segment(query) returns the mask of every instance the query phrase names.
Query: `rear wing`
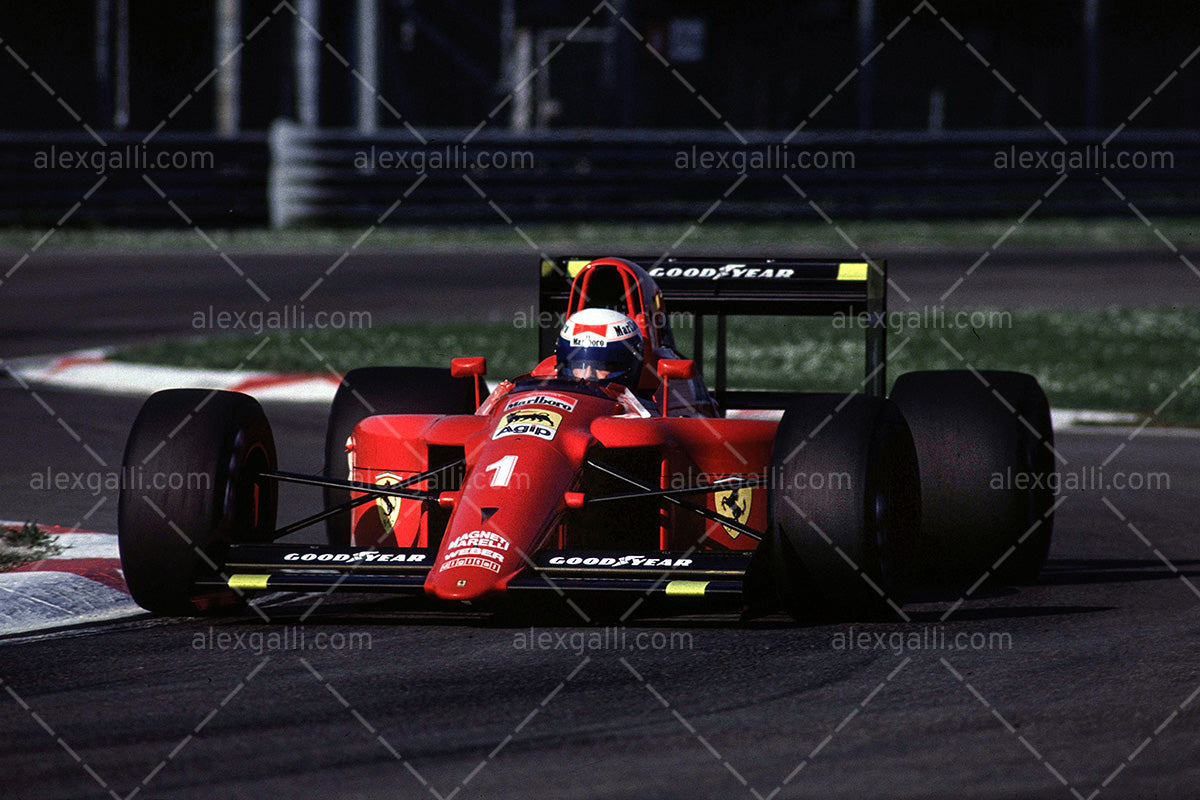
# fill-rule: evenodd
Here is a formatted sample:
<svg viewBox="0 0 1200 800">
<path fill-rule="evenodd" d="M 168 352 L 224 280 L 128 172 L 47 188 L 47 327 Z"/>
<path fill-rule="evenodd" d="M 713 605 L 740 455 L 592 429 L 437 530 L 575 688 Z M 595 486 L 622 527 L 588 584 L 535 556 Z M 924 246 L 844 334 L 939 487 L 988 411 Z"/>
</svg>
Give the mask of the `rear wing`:
<svg viewBox="0 0 1200 800">
<path fill-rule="evenodd" d="M 625 258 L 645 269 L 661 289 L 667 313 L 683 312 L 696 315 L 691 353 L 702 373 L 713 376 L 713 391 L 722 407 L 755 408 L 777 407 L 784 396 L 776 392 L 735 392 L 726 390 L 727 342 L 727 316 L 756 315 L 800 316 L 867 315 L 864 392 L 881 398 L 886 395 L 886 261 L 842 261 L 831 259 L 742 258 L 634 256 Z M 576 274 L 593 259 L 575 256 L 542 260 L 539 290 L 539 345 L 542 358 L 552 354 L 557 333 L 567 309 L 571 284 Z M 703 364 L 704 316 L 716 316 L 716 353 L 712 373 Z"/>
</svg>

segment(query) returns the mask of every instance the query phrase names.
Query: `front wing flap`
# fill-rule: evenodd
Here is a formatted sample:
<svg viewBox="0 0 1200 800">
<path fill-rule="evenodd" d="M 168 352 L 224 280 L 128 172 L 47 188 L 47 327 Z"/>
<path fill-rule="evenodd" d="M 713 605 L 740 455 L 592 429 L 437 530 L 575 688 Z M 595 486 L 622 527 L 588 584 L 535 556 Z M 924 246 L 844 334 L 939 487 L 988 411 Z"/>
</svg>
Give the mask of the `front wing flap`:
<svg viewBox="0 0 1200 800">
<path fill-rule="evenodd" d="M 528 565 L 508 583 L 506 594 L 626 593 L 674 599 L 691 598 L 741 600 L 743 580 L 754 553 L 746 551 L 649 552 L 542 550 L 530 557 Z M 341 548 L 317 545 L 248 544 L 231 546 L 218 574 L 197 580 L 199 586 L 234 589 L 240 593 L 289 591 L 294 592 L 382 592 L 402 594 L 423 594 L 425 579 L 435 562 L 437 551 L 431 548 Z"/>
</svg>

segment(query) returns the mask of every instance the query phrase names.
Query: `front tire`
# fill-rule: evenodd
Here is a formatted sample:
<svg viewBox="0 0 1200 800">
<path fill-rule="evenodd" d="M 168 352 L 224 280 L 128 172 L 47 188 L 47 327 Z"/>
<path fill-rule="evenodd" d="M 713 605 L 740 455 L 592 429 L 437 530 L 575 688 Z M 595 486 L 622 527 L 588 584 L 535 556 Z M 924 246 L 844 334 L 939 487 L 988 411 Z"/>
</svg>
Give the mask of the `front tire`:
<svg viewBox="0 0 1200 800">
<path fill-rule="evenodd" d="M 277 468 L 276 453 L 271 428 L 257 400 L 241 393 L 195 389 L 173 389 L 155 393 L 147 399 L 133 425 L 123 457 L 123 481 L 119 496 L 118 537 L 123 572 L 131 595 L 140 606 L 160 615 L 183 615 L 212 612 L 242 602 L 232 591 L 196 590 L 196 578 L 214 576 L 230 543 L 269 541 L 275 529 L 278 485 L 260 474 Z"/>
<path fill-rule="evenodd" d="M 900 411 L 888 401 L 863 395 L 814 394 L 802 397 L 788 406 L 777 430 L 771 464 L 769 552 L 777 595 L 785 609 L 797 619 L 874 617 L 883 613 L 889 602 L 900 603 L 910 581 L 921 507 L 916 461 L 911 435 Z"/>
</svg>

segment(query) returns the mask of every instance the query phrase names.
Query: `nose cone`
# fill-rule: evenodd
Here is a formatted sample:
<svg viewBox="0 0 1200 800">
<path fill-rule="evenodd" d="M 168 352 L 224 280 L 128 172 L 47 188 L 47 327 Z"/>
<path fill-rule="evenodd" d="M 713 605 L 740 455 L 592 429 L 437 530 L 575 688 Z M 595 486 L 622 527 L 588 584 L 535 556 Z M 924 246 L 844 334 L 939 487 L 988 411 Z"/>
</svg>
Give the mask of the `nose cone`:
<svg viewBox="0 0 1200 800">
<path fill-rule="evenodd" d="M 458 569 L 430 575 L 426 582 L 426 592 L 440 600 L 457 601 L 467 601 L 483 598 L 500 590 L 494 575 L 486 576 L 475 574 L 469 574 L 469 570 Z"/>
<path fill-rule="evenodd" d="M 508 536 L 491 530 L 473 529 L 447 537 L 433 570 L 426 579 L 426 592 L 440 599 L 449 600 L 473 600 L 503 590 L 504 581 L 520 566 L 521 560 Z"/>
<path fill-rule="evenodd" d="M 574 484 L 590 435 L 590 422 L 597 412 L 611 413 L 614 404 L 608 399 L 582 398 L 541 390 L 511 398 L 507 410 L 497 412 L 491 438 L 475 452 L 464 478 L 460 497 L 455 501 L 435 563 L 424 584 L 428 595 L 445 600 L 470 600 L 504 592 L 509 581 L 526 567 L 525 555 L 533 553 L 551 536 L 565 509 L 564 492 Z"/>
<path fill-rule="evenodd" d="M 534 553 L 560 520 L 565 506 L 564 493 L 572 484 L 574 473 L 558 455 L 528 474 L 513 475 L 509 488 L 492 487 L 489 480 L 482 486 L 471 480 L 451 515 L 438 557 L 425 582 L 426 592 L 436 598 L 450 600 L 471 600 L 504 591 L 509 580 L 526 566 L 525 554 Z"/>
</svg>

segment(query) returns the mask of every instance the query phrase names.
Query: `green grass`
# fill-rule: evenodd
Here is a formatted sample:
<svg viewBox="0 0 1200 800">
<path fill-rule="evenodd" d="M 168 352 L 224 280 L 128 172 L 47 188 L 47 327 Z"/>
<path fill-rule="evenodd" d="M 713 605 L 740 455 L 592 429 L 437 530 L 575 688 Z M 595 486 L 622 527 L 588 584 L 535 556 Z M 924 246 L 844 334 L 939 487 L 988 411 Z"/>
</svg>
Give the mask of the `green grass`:
<svg viewBox="0 0 1200 800">
<path fill-rule="evenodd" d="M 41 529 L 36 523 L 27 522 L 19 526 L 4 526 L 0 531 L 0 572 L 5 571 L 61 553 L 63 549 L 52 536 Z"/>
<path fill-rule="evenodd" d="M 1174 395 L 1154 421 L 1164 424 L 1200 424 L 1200 376 L 1188 380 L 1200 364 L 1200 309 L 1117 309 L 997 312 L 974 321 L 977 327 L 953 326 L 955 320 L 917 319 L 894 313 L 889 341 L 889 376 L 916 369 L 1008 369 L 1030 372 L 1040 380 L 1055 407 L 1129 411 L 1148 414 Z M 186 342 L 168 342 L 125 350 L 115 355 L 118 359 L 183 366 L 314 372 L 380 364 L 445 366 L 456 355 L 487 355 L 493 380 L 527 371 L 536 358 L 536 332 L 513 324 L 452 322 L 399 325 L 355 331 L 303 331 L 265 337 L 228 338 Z M 863 369 L 863 333 L 831 319 L 739 318 L 729 322 L 729 384 L 734 387 L 849 391 L 861 385 Z M 691 343 L 690 319 L 682 316 L 675 324 L 676 338 L 685 353 Z M 715 331 L 708 321 L 706 357 L 711 364 Z"/>
<path fill-rule="evenodd" d="M 487 355 L 491 377 L 513 375 L 529 371 L 536 354 L 536 332 L 529 328 L 519 328 L 504 322 L 479 323 L 451 321 L 444 323 L 415 323 L 354 330 L 317 330 L 260 336 L 230 337 L 185 341 L 167 341 L 118 351 L 113 357 L 120 360 L 190 367 L 321 373 L 344 372 L 355 367 L 377 365 L 448 366 L 451 358 L 463 355 Z"/>
<path fill-rule="evenodd" d="M 601 249 L 612 253 L 643 248 L 648 253 L 754 249 L 779 253 L 798 250 L 846 253 L 855 250 L 842 236 L 843 232 L 868 253 L 885 255 L 890 251 L 908 248 L 958 247 L 985 250 L 1012 229 L 1016 219 L 899 221 L 838 219 L 838 228 L 817 220 L 777 222 L 724 222 L 714 219 L 693 228 L 695 220 L 647 223 L 531 223 L 520 228 L 540 250 L 553 254 Z M 1200 226 L 1193 218 L 1160 218 L 1149 227 L 1133 216 L 1087 220 L 1030 218 L 1005 238 L 1005 248 L 1163 248 L 1158 231 L 1181 250 L 1195 247 Z M 377 229 L 357 246 L 364 250 L 456 250 L 470 248 L 536 251 L 517 231 L 497 220 L 496 224 L 440 226 L 396 225 Z M 205 230 L 205 235 L 224 251 L 343 251 L 354 246 L 369 226 L 347 228 Z M 209 251 L 210 245 L 191 229 L 133 230 L 90 228 L 77 229 L 68 226 L 49 235 L 39 250 L 79 249 Z M 44 229 L 0 229 L 0 248 L 25 250 L 34 246 L 48 232 Z"/>
</svg>

